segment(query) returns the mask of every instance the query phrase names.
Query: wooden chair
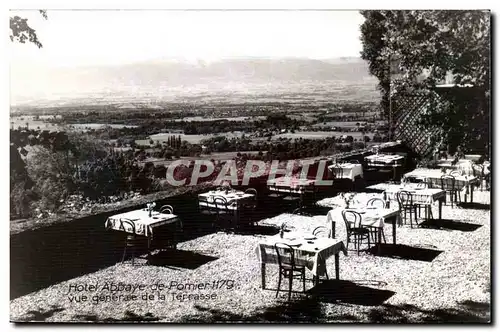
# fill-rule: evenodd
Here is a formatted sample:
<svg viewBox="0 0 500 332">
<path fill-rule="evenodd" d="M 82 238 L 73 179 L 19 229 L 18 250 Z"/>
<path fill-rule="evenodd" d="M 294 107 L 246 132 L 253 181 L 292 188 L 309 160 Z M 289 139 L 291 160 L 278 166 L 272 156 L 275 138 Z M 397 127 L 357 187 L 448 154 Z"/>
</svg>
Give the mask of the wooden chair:
<svg viewBox="0 0 500 332">
<path fill-rule="evenodd" d="M 453 207 L 453 202 L 457 203 L 457 196 L 459 201 L 461 202 L 460 194 L 460 190 L 456 186 L 456 181 L 454 176 L 450 175 L 445 175 L 441 176 L 441 189 L 445 191 L 448 196 L 449 194 L 451 207 Z M 446 198 L 445 201 L 446 203 Z"/>
<path fill-rule="evenodd" d="M 276 297 L 278 297 L 280 289 L 282 278 L 287 278 L 289 283 L 288 296 L 288 301 L 290 301 L 293 281 L 294 278 L 300 277 L 302 280 L 303 288 L 303 292 L 305 292 L 305 266 L 296 264 L 295 257 L 294 249 L 289 245 L 285 243 L 275 243 L 274 247 L 277 255 L 279 268 L 279 277 L 277 290 Z"/>
<path fill-rule="evenodd" d="M 173 208 L 171 205 L 164 205 L 160 208 L 159 212 L 163 214 L 173 214 L 174 209 Z"/>
<path fill-rule="evenodd" d="M 252 188 L 248 188 L 244 191 L 246 194 L 250 194 L 254 195 L 255 199 L 256 198 L 258 197 L 258 193 L 256 189 Z"/>
<path fill-rule="evenodd" d="M 368 243 L 368 248 L 372 247 L 371 246 L 370 235 L 370 231 L 368 228 L 361 226 L 362 217 L 358 212 L 350 210 L 343 210 L 342 215 L 346 228 L 347 237 L 346 246 L 347 250 L 350 242 L 351 242 L 351 238 L 354 238 L 354 244 L 357 251 L 358 256 L 359 254 L 359 248 L 361 244 L 362 240 L 366 239 Z"/>
<path fill-rule="evenodd" d="M 136 231 L 134 222 L 128 219 L 124 218 L 120 218 L 119 223 L 120 221 L 120 230 L 126 232 L 124 249 L 121 262 L 122 263 L 124 262 L 126 255 L 128 249 L 132 252 L 132 265 L 134 265 L 136 247 L 138 246 L 140 241 L 136 234 Z"/>
<path fill-rule="evenodd" d="M 212 227 L 214 223 L 214 222 L 217 217 L 218 213 L 217 209 L 213 201 L 209 201 L 207 197 L 205 196 L 199 196 L 199 213 L 208 218 L 212 221 Z"/>
<path fill-rule="evenodd" d="M 418 226 L 418 224 L 416 220 L 417 218 L 417 206 L 413 201 L 413 196 L 411 192 L 403 190 L 402 190 L 396 193 L 396 195 L 399 207 L 399 210 L 403 217 L 404 222 L 406 223 L 407 219 L 407 212 L 409 212 L 410 218 L 410 225 L 413 229 L 413 214 L 414 216 L 416 225 Z"/>
<path fill-rule="evenodd" d="M 258 202 L 258 194 L 256 189 L 252 188 L 251 188 L 246 189 L 244 193 L 253 195 L 253 197 L 249 198 L 247 198 L 241 201 L 241 206 L 243 215 L 245 222 L 250 223 L 254 223 L 253 217 L 256 212 L 257 212 Z"/>
<path fill-rule="evenodd" d="M 383 209 L 387 207 L 387 204 L 385 200 L 381 198 L 375 197 L 368 200 L 366 206 L 369 207 L 374 207 Z M 381 230 L 377 227 L 368 227 L 372 233 L 373 241 L 376 242 L 377 240 L 378 231 L 380 231 L 383 240 L 386 244 L 386 240 L 383 228 Z"/>
<path fill-rule="evenodd" d="M 229 208 L 228 202 L 226 198 L 222 196 L 215 196 L 214 199 L 214 203 L 217 211 L 216 224 L 220 224 L 221 220 L 225 221 L 229 221 L 232 224 L 234 213 L 234 211 L 230 209 Z"/>
<path fill-rule="evenodd" d="M 267 196 L 268 196 L 268 198 L 281 200 L 285 195 L 283 192 L 279 191 L 278 192 L 278 188 L 275 183 L 269 186 L 270 192 Z"/>
<path fill-rule="evenodd" d="M 386 208 L 387 205 L 385 200 L 381 198 L 375 197 L 368 200 L 366 205 L 367 207 L 371 207 Z"/>
<path fill-rule="evenodd" d="M 333 174 L 335 179 L 341 179 L 343 176 L 343 170 L 341 164 L 335 164 L 329 169 L 331 170 Z"/>
<path fill-rule="evenodd" d="M 292 210 L 294 213 L 297 212 L 300 214 L 302 210 L 302 201 L 303 193 L 300 193 L 301 188 L 298 188 L 299 191 L 296 190 L 290 187 L 288 189 L 287 187 L 288 194 L 281 199 L 288 204 L 288 207 L 292 207 Z"/>
<path fill-rule="evenodd" d="M 323 226 L 318 226 L 313 230 L 312 235 L 316 237 L 324 237 L 331 238 L 332 236 L 332 232 L 330 228 Z"/>
</svg>

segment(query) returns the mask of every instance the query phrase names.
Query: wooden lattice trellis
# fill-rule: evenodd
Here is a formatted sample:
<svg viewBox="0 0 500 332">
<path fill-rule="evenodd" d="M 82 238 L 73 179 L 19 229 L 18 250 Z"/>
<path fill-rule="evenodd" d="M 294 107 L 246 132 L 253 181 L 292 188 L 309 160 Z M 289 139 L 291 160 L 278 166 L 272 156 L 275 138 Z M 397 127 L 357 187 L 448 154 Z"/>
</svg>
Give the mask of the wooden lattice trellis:
<svg viewBox="0 0 500 332">
<path fill-rule="evenodd" d="M 423 115 L 427 112 L 430 107 L 435 107 L 436 105 L 446 103 L 446 101 L 437 94 L 430 92 L 417 92 L 413 93 L 403 93 L 392 96 L 392 114 L 394 126 L 394 139 L 403 141 L 415 152 L 424 157 L 429 157 L 433 154 L 434 147 L 431 142 L 430 137 L 438 134 L 439 130 L 437 127 L 431 128 L 423 126 L 420 122 Z"/>
</svg>

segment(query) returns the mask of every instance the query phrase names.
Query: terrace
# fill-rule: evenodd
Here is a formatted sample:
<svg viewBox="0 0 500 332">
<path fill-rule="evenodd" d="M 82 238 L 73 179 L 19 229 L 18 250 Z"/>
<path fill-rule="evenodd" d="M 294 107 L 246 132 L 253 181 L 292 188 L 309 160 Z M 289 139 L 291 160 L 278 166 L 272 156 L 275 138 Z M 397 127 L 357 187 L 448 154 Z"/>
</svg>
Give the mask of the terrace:
<svg viewBox="0 0 500 332">
<path fill-rule="evenodd" d="M 490 320 L 490 233 L 490 192 L 477 186 L 473 202 L 450 206 L 449 202 L 442 207 L 442 218 L 429 221 L 420 220 L 420 228 L 405 224 L 397 227 L 397 244 L 392 243 L 389 223 L 386 231 L 387 243 L 356 252 L 351 245 L 346 256 L 339 254 L 340 280 L 334 279 L 335 263 L 333 257 L 326 260 L 326 268 L 331 278 L 314 284 L 312 273 L 306 273 L 306 292 L 301 292 L 301 284 L 294 280 L 291 300 L 287 298 L 286 285 L 276 298 L 278 265 L 267 265 L 266 288 L 262 289 L 260 263 L 256 250 L 261 242 L 279 234 L 282 224 L 294 232 L 309 234 L 318 226 L 328 226 L 327 214 L 332 208 L 317 206 L 306 214 L 295 214 L 285 206 L 269 201 L 261 187 L 254 215 L 255 224 L 242 227 L 232 231 L 214 229 L 198 211 L 198 194 L 210 188 L 205 187 L 175 196 L 148 198 L 159 205 L 170 204 L 183 223 L 183 231 L 174 250 L 154 250 L 148 263 L 146 259 L 147 248 L 140 248 L 134 265 L 128 257 L 122 264 L 123 232 L 104 229 L 104 222 L 109 216 L 143 207 L 147 199 L 95 215 L 11 233 L 11 321 L 72 321 L 76 322 L 115 321 L 210 322 L 256 321 L 267 322 L 486 322 Z M 345 228 L 339 227 L 333 239 L 346 242 Z M 346 188 L 338 188 L 316 199 L 333 197 Z M 436 203 L 430 207 L 434 216 L 439 215 L 438 207 Z M 398 144 L 385 144 L 381 149 L 396 149 Z M 122 284 L 122 289 L 112 292 L 108 289 Z M 357 156 L 353 153 L 343 157 L 350 160 Z M 361 187 L 356 192 L 365 192 L 367 188 Z"/>
</svg>

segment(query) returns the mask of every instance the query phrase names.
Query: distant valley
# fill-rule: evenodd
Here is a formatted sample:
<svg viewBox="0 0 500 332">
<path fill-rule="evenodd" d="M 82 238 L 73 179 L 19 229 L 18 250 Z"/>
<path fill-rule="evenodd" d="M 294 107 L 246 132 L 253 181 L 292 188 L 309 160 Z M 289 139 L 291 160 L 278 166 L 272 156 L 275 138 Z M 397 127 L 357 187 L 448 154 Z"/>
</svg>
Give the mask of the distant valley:
<svg viewBox="0 0 500 332">
<path fill-rule="evenodd" d="M 179 61 L 171 59 L 159 59 L 126 65 L 83 67 L 43 67 L 30 64 L 13 64 L 10 69 L 11 95 L 11 105 L 55 106 L 69 104 L 111 104 L 135 103 L 153 106 L 168 102 L 197 102 L 201 103 L 220 102 L 257 102 L 270 101 L 318 103 L 352 100 L 362 102 L 376 101 L 380 96 L 376 88 L 377 80 L 369 74 L 367 63 L 358 58 L 345 58 L 322 60 L 295 58 L 273 59 L 269 58 L 237 58 L 208 63 L 201 61 L 196 63 Z"/>
</svg>

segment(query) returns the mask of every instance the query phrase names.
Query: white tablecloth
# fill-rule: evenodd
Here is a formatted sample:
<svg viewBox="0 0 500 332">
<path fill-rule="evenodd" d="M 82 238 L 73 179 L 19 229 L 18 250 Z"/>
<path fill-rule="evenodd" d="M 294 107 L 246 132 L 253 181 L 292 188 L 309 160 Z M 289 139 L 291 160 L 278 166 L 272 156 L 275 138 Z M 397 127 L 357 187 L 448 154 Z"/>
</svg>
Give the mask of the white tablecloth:
<svg viewBox="0 0 500 332">
<path fill-rule="evenodd" d="M 353 194 L 354 196 L 351 202 L 350 206 L 354 207 L 359 206 L 365 207 L 368 201 L 372 198 L 383 198 L 383 195 L 379 193 L 346 193 L 350 195 Z M 332 208 L 339 207 L 345 207 L 345 200 L 339 195 L 333 197 L 325 198 L 321 200 L 316 202 L 316 205 L 324 207 L 328 207 Z"/>
<path fill-rule="evenodd" d="M 261 263 L 270 264 L 278 264 L 278 259 L 274 245 L 277 243 L 285 243 L 293 245 L 296 264 L 304 265 L 315 275 L 324 275 L 326 268 L 326 260 L 330 257 L 342 251 L 347 256 L 347 250 L 343 242 L 336 239 L 328 238 L 318 238 L 309 240 L 305 239 L 313 236 L 310 234 L 304 234 L 293 232 L 286 232 L 283 239 L 278 235 L 267 237 L 259 243 L 256 252 Z"/>
<path fill-rule="evenodd" d="M 367 189 L 376 190 L 386 193 L 386 199 L 390 200 L 397 201 L 397 192 L 402 191 L 407 191 L 411 193 L 413 198 L 414 203 L 426 204 L 430 204 L 438 200 L 446 195 L 446 193 L 444 190 L 437 188 L 432 188 L 418 189 L 414 184 L 405 185 L 395 184 L 381 183 L 367 187 Z"/>
<path fill-rule="evenodd" d="M 411 177 L 416 178 L 425 178 L 428 185 L 432 188 L 441 188 L 441 177 L 444 175 L 440 169 L 418 168 L 408 173 L 404 174 L 403 181 Z M 467 175 L 462 175 L 458 176 L 454 176 L 455 180 L 455 187 L 458 189 L 462 189 L 466 191 L 468 186 L 478 182 L 478 179 L 476 177 Z M 448 170 L 446 173 L 447 174 L 451 173 Z"/>
<path fill-rule="evenodd" d="M 383 228 L 385 224 L 385 220 L 392 217 L 400 218 L 400 214 L 398 209 L 367 208 L 352 208 L 353 211 L 360 212 L 362 218 L 361 223 L 362 226 L 368 226 L 372 227 Z M 341 207 L 330 210 L 327 215 L 327 223 L 332 227 L 332 221 L 336 222 L 335 223 L 335 227 L 339 227 L 338 225 L 342 225 L 341 227 L 345 227 L 344 219 L 342 215 L 343 207 Z M 335 234 L 339 234 L 336 231 Z"/>
<path fill-rule="evenodd" d="M 350 179 L 354 181 L 356 176 L 364 177 L 363 176 L 363 169 L 361 164 L 343 163 L 339 164 L 335 164 L 328 167 L 329 170 L 338 178 L 343 178 Z"/>
<path fill-rule="evenodd" d="M 268 189 L 272 191 L 286 192 L 288 193 L 292 192 L 297 193 L 304 193 L 307 189 L 312 187 L 316 183 L 316 179 L 309 179 L 297 177 L 290 177 L 284 176 L 267 181 Z"/>
<path fill-rule="evenodd" d="M 215 208 L 216 206 L 214 201 L 214 197 L 219 196 L 224 197 L 227 201 L 227 208 L 230 210 L 236 210 L 240 207 L 239 203 L 245 200 L 251 199 L 255 198 L 253 194 L 245 193 L 243 191 L 231 190 L 226 194 L 225 190 L 213 190 L 205 193 L 199 194 L 199 197 L 203 197 L 206 198 L 206 202 L 201 200 L 199 203 L 200 207 L 208 207 Z"/>
<path fill-rule="evenodd" d="M 365 157 L 365 159 L 368 163 L 370 165 L 385 165 L 387 166 L 395 164 L 401 164 L 404 158 L 404 157 L 399 155 L 379 154 L 369 156 Z"/>
<path fill-rule="evenodd" d="M 120 218 L 128 219 L 134 223 L 135 231 L 136 235 L 152 236 L 154 228 L 171 223 L 179 222 L 180 220 L 175 214 L 166 214 L 153 211 L 151 217 L 149 217 L 149 213 L 145 208 L 111 216 L 106 220 L 105 225 L 106 228 L 132 233 L 132 230 L 128 224 L 124 223 L 125 229 L 121 228 Z"/>
</svg>

